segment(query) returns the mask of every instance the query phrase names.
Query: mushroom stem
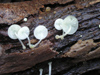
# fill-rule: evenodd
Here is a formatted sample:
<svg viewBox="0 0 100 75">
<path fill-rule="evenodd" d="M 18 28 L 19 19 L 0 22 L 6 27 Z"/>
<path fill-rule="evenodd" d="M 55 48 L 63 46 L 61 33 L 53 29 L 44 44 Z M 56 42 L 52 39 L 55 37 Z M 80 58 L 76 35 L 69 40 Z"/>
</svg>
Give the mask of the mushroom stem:
<svg viewBox="0 0 100 75">
<path fill-rule="evenodd" d="M 28 40 L 28 44 L 30 48 L 33 48 L 37 46 L 42 40 L 40 39 L 35 45 L 31 44 L 29 37 L 25 34 L 25 36 L 26 36 Z"/>
<path fill-rule="evenodd" d="M 30 38 L 24 33 L 27 38 L 29 47 L 32 48 L 34 48 L 34 45 L 32 43 L 31 45 Z"/>
<path fill-rule="evenodd" d="M 43 71 L 43 69 L 39 69 L 40 73 L 40 75 L 42 75 Z"/>
<path fill-rule="evenodd" d="M 23 49 L 26 49 L 26 47 L 20 39 L 19 39 L 17 34 L 15 32 L 16 37 L 17 37 L 21 44 Z"/>
<path fill-rule="evenodd" d="M 30 48 L 33 48 L 37 46 L 42 40 L 41 39 L 34 45 L 30 43 L 30 41 L 29 37 L 25 34 L 27 37 L 29 43 L 28 44 Z"/>
<path fill-rule="evenodd" d="M 60 38 L 62 41 L 66 35 L 70 32 L 71 28 L 71 25 L 69 29 L 67 32 L 66 31 L 65 33 L 63 29 L 63 33 L 62 35 L 56 35 L 55 38 L 58 39 Z"/>
<path fill-rule="evenodd" d="M 36 47 L 42 40 L 41 39 L 33 46 Z"/>
<path fill-rule="evenodd" d="M 27 38 L 29 43 L 29 47 L 31 48 L 35 48 L 34 47 L 30 42 L 30 40 L 28 36 Z"/>
<path fill-rule="evenodd" d="M 50 62 L 48 63 L 49 67 L 49 75 L 51 75 L 51 71 L 52 67 L 51 64 L 52 66 L 52 62 Z"/>
</svg>

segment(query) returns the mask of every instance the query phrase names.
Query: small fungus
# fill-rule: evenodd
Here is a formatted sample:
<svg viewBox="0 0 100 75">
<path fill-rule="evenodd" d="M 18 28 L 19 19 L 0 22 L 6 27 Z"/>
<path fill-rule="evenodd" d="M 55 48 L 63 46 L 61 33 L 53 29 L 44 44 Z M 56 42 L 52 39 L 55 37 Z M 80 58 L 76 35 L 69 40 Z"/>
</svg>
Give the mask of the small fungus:
<svg viewBox="0 0 100 75">
<path fill-rule="evenodd" d="M 29 34 L 30 32 L 29 28 L 26 26 L 22 27 L 18 32 L 18 38 L 22 40 L 26 39 L 27 37 L 28 41 L 28 44 L 30 48 L 33 48 L 33 46 L 30 42 Z"/>
<path fill-rule="evenodd" d="M 99 27 L 100 29 L 100 25 L 99 23 Z"/>
<path fill-rule="evenodd" d="M 26 22 L 27 20 L 27 18 L 25 18 L 22 20 Z"/>
<path fill-rule="evenodd" d="M 64 20 L 64 25 L 70 25 L 71 27 L 71 29 L 69 33 L 67 34 L 73 34 L 77 31 L 78 27 L 78 22 L 77 18 L 71 15 L 67 16 Z"/>
<path fill-rule="evenodd" d="M 39 69 L 40 73 L 40 75 L 44 74 L 43 73 L 43 69 Z"/>
<path fill-rule="evenodd" d="M 34 48 L 35 47 L 48 35 L 48 31 L 46 27 L 42 25 L 39 25 L 39 26 L 35 28 L 34 32 L 34 36 L 38 39 L 39 39 L 39 42 L 38 42 L 34 45 L 31 44 L 29 36 L 30 31 L 28 27 L 25 26 L 21 28 L 19 25 L 15 24 L 11 25 L 8 29 L 8 36 L 12 39 L 18 39 L 19 40 L 21 44 L 23 49 L 26 49 L 26 47 L 21 40 L 23 40 L 27 38 L 28 40 L 28 44 L 30 48 Z"/>
<path fill-rule="evenodd" d="M 54 24 L 54 27 L 58 30 L 62 30 L 63 19 L 60 19 L 60 18 L 56 20 Z"/>
<path fill-rule="evenodd" d="M 52 72 L 51 68 L 52 70 L 52 62 L 50 62 L 48 63 L 49 67 L 49 75 L 51 75 L 51 70 Z"/>
<path fill-rule="evenodd" d="M 63 34 L 61 35 L 56 35 L 55 38 L 57 39 L 61 38 L 63 40 L 66 35 L 69 34 L 69 35 L 73 34 L 77 31 L 78 27 L 78 22 L 77 18 L 73 17 L 75 16 L 70 15 L 68 16 L 63 20 L 64 19 L 57 19 L 54 24 L 54 27 L 58 30 L 63 30 Z"/>
<path fill-rule="evenodd" d="M 46 27 L 42 25 L 39 25 L 39 26 L 35 28 L 34 32 L 33 32 L 35 37 L 39 40 L 34 46 L 35 48 L 45 37 L 46 39 L 47 34 L 48 36 L 48 31 Z"/>
<path fill-rule="evenodd" d="M 51 8 L 50 7 L 46 7 L 46 12 L 52 11 L 51 10 Z"/>
<path fill-rule="evenodd" d="M 25 45 L 23 43 L 19 37 L 18 35 L 18 31 L 22 28 L 18 25 L 16 24 L 11 25 L 8 29 L 8 36 L 12 39 L 18 39 L 19 40 L 21 44 L 23 49 L 26 49 Z"/>
<path fill-rule="evenodd" d="M 81 38 L 83 35 L 80 35 Z"/>
</svg>

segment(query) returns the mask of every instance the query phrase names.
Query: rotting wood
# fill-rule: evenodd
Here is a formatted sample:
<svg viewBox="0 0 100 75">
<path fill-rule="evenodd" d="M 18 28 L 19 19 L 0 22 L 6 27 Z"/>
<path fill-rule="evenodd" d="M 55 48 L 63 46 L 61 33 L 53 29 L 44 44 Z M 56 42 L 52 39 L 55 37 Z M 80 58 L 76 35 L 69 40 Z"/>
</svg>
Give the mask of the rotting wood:
<svg viewBox="0 0 100 75">
<path fill-rule="evenodd" d="M 19 42 L 16 40 L 12 40 L 8 37 L 7 32 L 7 30 L 10 24 L 15 23 L 20 24 L 22 26 L 27 26 L 29 27 L 31 31 L 30 38 L 32 39 L 34 38 L 33 33 L 34 28 L 40 24 L 41 24 L 45 25 L 48 29 L 49 30 L 49 34 L 47 38 L 44 40 L 42 41 L 48 40 L 54 45 L 48 48 L 52 52 L 50 49 L 52 48 L 60 52 L 61 51 L 62 51 L 61 55 L 58 55 L 58 57 L 52 60 L 50 60 L 54 62 L 52 74 L 54 75 L 58 73 L 58 74 L 60 73 L 64 74 L 65 72 L 64 70 L 66 69 L 66 73 L 68 68 L 69 70 L 72 66 L 74 69 L 75 64 L 81 64 L 78 62 L 82 62 L 85 60 L 81 60 L 82 58 L 79 59 L 79 58 L 71 58 L 59 58 L 64 53 L 70 51 L 69 49 L 79 40 L 83 40 L 84 43 L 86 39 L 87 40 L 91 39 L 98 42 L 98 41 L 100 38 L 100 30 L 98 26 L 100 23 L 100 3 L 96 2 L 93 0 L 91 1 L 94 2 L 92 6 L 90 6 L 91 4 L 89 0 L 87 5 L 86 8 L 84 4 L 82 8 L 77 8 L 81 6 L 82 2 L 87 4 L 87 1 L 84 1 L 84 2 L 81 0 L 81 4 L 80 2 L 79 6 L 77 7 L 76 6 L 78 0 L 67 0 L 65 1 L 69 1 L 67 5 L 66 3 L 68 2 L 60 3 L 59 1 L 61 0 L 58 0 L 58 2 L 54 0 L 52 1 L 49 0 L 50 2 L 42 3 L 42 5 L 40 4 L 38 4 L 36 11 L 32 11 L 31 12 L 27 10 L 29 13 L 24 13 L 24 16 L 22 17 L 20 17 L 19 14 L 22 16 L 23 10 L 19 13 L 18 12 L 18 19 L 14 20 L 12 20 L 8 21 L 8 17 L 6 20 L 2 21 L 0 25 L 1 25 L 0 32 L 0 41 L 3 47 L 4 47 L 8 46 L 4 44 L 9 44 L 12 46 L 7 48 L 10 49 L 15 50 L 17 49 L 18 51 L 20 55 L 22 53 L 20 52 L 19 52 L 21 49 L 19 46 Z M 53 24 L 56 19 L 62 17 L 60 18 L 65 18 L 68 14 L 73 15 L 78 18 L 79 22 L 79 28 L 77 32 L 74 35 L 66 36 L 64 40 L 57 40 L 54 38 L 56 34 L 60 34 L 61 32 L 54 29 L 54 28 Z M 4 56 L 1 56 L 1 65 L 0 67 L 2 68 L 1 73 L 7 73 L 19 71 L 25 70 L 32 67 L 34 64 L 32 64 L 32 62 L 29 62 L 27 67 L 25 66 L 22 68 L 18 70 L 17 68 L 17 71 L 15 66 L 11 70 L 12 66 L 8 66 L 9 70 L 7 71 L 3 71 L 2 65 L 3 65 L 2 61 Z M 53 8 L 52 7 L 50 12 L 46 12 L 38 13 L 39 9 L 44 5 L 50 4 L 52 5 L 56 3 L 60 4 L 64 4 Z M 99 49 L 97 49 L 93 51 L 93 55 L 90 51 L 90 54 L 89 54 L 86 52 L 83 59 L 85 58 L 89 58 L 88 60 L 96 58 L 99 58 L 99 56 L 93 57 L 91 56 L 95 56 L 98 53 Z M 40 68 L 40 66 L 39 62 L 35 63 L 37 64 L 36 66 L 34 66 L 34 71 L 36 71 L 35 75 L 38 75 L 38 71 L 37 70 L 42 67 L 43 67 L 44 64 L 45 66 L 45 62 L 49 62 L 45 60 L 41 61 L 41 62 L 45 61 L 43 65 L 42 64 Z M 27 22 L 23 22 L 22 19 L 24 18 L 27 17 L 28 19 L 28 21 Z M 14 56 L 14 53 L 16 54 L 16 50 L 15 52 L 12 52 L 9 53 L 8 56 L 13 54 Z M 29 8 L 31 8 L 30 2 L 32 4 L 30 1 L 28 1 L 25 6 L 27 8 L 26 6 L 28 6 L 27 4 L 28 2 L 30 6 Z M 25 50 L 23 53 L 30 52 L 30 49 Z M 43 73 L 47 73 L 49 69 L 45 68 L 45 72 Z M 31 57 L 27 58 L 27 60 L 33 60 L 31 58 Z M 15 13 L 15 18 L 17 12 L 14 11 L 13 13 Z M 3 60 L 6 61 L 10 59 L 8 59 L 7 58 Z M 94 47 L 96 43 L 91 42 L 93 43 L 93 45 Z M 80 53 L 79 57 L 83 57 Z M 16 8 L 17 7 L 17 3 L 15 3 Z M 39 17 L 42 17 L 42 19 L 39 19 Z M 14 62 L 14 66 L 16 64 L 18 66 L 16 62 L 15 64 Z M 21 68 L 24 65 L 20 65 Z M 33 15 L 31 17 L 31 14 L 35 14 Z M 26 41 L 23 42 L 26 44 Z M 91 51 L 90 50 L 91 48 L 87 50 Z M 2 51 L 5 52 L 5 49 Z M 74 63 L 74 61 L 77 61 L 77 62 Z M 42 42 L 41 44 L 39 47 L 42 45 Z M 51 58 L 54 58 L 55 54 L 54 56 Z M 32 65 L 28 65 L 31 63 Z M 38 64 L 39 65 L 39 66 L 37 69 Z M 19 5 L 21 5 L 20 2 Z M 14 5 L 12 4 L 11 4 L 12 6 Z M 56 13 L 53 12 L 56 11 Z M 79 36 L 82 35 L 82 37 Z M 4 54 L 7 55 L 7 53 Z M 91 71 L 93 69 L 92 67 Z M 74 71 L 73 75 L 75 73 Z M 2 10 L 3 12 L 3 7 Z M 4 37 L 3 39 L 1 38 Z M 94 66 L 97 67 L 96 65 Z M 23 68 L 26 67 L 25 69 Z M 8 5 L 10 5 L 9 3 Z M 24 3 L 23 6 L 24 7 Z M 32 6 L 34 6 L 33 4 Z M 13 19 L 12 17 L 11 19 Z M 3 22 L 3 26 L 2 24 Z M 24 63 L 23 61 L 22 63 Z M 96 64 L 98 63 L 94 63 Z M 26 63 L 25 65 L 27 65 Z M 94 68 L 96 69 L 98 68 Z M 4 70 L 6 70 L 5 68 Z M 71 2 L 73 3 L 70 3 Z M 35 13 L 36 12 L 36 15 Z M 6 50 L 7 52 L 7 49 Z M 77 54 L 76 55 L 77 57 Z"/>
<path fill-rule="evenodd" d="M 24 51 L 23 49 L 22 53 L 16 52 L 8 54 L 7 53 L 5 54 L 1 54 L 0 59 L 1 60 L 0 65 L 0 74 L 12 72 L 15 72 L 23 70 L 30 68 L 32 67 L 30 66 L 36 65 L 36 64 L 47 60 L 56 57 L 54 56 L 58 54 L 55 50 L 54 52 L 50 46 L 53 44 L 48 41 L 44 41 L 46 42 L 39 47 L 31 50 L 26 50 Z M 2 47 L 1 50 L 3 49 Z"/>
</svg>

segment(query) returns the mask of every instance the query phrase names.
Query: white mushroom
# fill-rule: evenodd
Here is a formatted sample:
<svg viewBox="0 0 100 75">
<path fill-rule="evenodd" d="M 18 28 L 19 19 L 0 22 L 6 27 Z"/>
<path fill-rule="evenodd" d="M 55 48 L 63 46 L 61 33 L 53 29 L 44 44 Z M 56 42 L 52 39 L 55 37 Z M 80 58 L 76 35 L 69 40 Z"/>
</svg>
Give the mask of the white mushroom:
<svg viewBox="0 0 100 75">
<path fill-rule="evenodd" d="M 78 21 L 74 16 L 70 15 L 68 16 L 63 20 L 58 21 L 56 20 L 54 25 L 57 30 L 63 30 L 63 34 L 61 35 L 56 35 L 55 38 L 57 39 L 61 38 L 63 40 L 66 35 L 69 34 L 73 34 L 77 31 L 78 27 Z M 61 24 L 58 25 L 56 24 L 59 23 Z M 59 20 L 59 19 L 58 18 L 58 20 Z M 62 22 L 60 22 L 60 21 L 61 21 Z M 56 23 L 56 22 L 57 22 L 58 23 Z M 60 25 L 60 26 L 59 27 L 59 25 Z"/>
<path fill-rule="evenodd" d="M 69 26 L 64 27 L 63 25 L 63 29 L 61 30 L 63 30 L 63 34 L 61 35 L 56 35 L 55 38 L 57 39 L 61 38 L 63 40 L 66 35 L 70 32 L 71 28 L 71 26 L 67 25 Z"/>
<path fill-rule="evenodd" d="M 46 39 L 47 34 L 48 36 L 48 31 L 46 27 L 42 25 L 39 25 L 39 26 L 35 28 L 34 32 L 33 32 L 35 37 L 39 40 L 34 46 L 35 48 L 45 37 Z"/>
<path fill-rule="evenodd" d="M 18 36 L 18 32 L 21 28 L 19 25 L 15 24 L 11 25 L 8 29 L 8 36 L 12 39 L 18 39 L 20 42 L 24 50 L 25 49 L 26 49 L 25 45 L 23 44 L 21 40 Z"/>
<path fill-rule="evenodd" d="M 52 62 L 50 62 L 48 63 L 49 67 L 49 75 L 51 75 L 51 70 L 52 72 L 51 68 L 52 70 Z"/>
<path fill-rule="evenodd" d="M 62 27 L 61 27 L 63 23 L 63 19 L 60 19 L 60 18 L 56 20 L 54 24 L 54 27 L 58 30 L 62 30 Z"/>
<path fill-rule="evenodd" d="M 100 25 L 99 23 L 99 27 L 100 29 Z"/>
<path fill-rule="evenodd" d="M 25 18 L 22 20 L 26 22 L 27 20 L 27 18 Z"/>
<path fill-rule="evenodd" d="M 78 22 L 77 18 L 71 15 L 67 16 L 64 20 L 64 25 L 70 25 L 71 27 L 71 29 L 69 33 L 67 34 L 73 34 L 77 31 L 78 27 Z"/>
<path fill-rule="evenodd" d="M 70 26 L 63 25 L 64 21 L 64 20 L 59 18 L 59 19 L 56 20 L 54 24 L 54 27 L 58 30 L 63 30 L 63 34 L 61 35 L 56 35 L 55 38 L 57 39 L 61 38 L 62 40 L 65 35 L 65 33 L 66 32 L 66 34 L 69 33 L 69 32 L 71 28 Z M 70 29 L 69 30 L 69 28 L 70 28 Z M 66 30 L 66 31 L 65 31 L 65 30 Z"/>
<path fill-rule="evenodd" d="M 43 69 L 39 69 L 40 73 L 40 75 L 44 74 L 43 73 Z"/>
<path fill-rule="evenodd" d="M 33 48 L 33 46 L 30 42 L 29 35 L 30 31 L 28 27 L 25 26 L 21 28 L 18 32 L 18 38 L 22 40 L 23 40 L 27 38 L 28 40 L 28 44 L 30 48 Z"/>
</svg>

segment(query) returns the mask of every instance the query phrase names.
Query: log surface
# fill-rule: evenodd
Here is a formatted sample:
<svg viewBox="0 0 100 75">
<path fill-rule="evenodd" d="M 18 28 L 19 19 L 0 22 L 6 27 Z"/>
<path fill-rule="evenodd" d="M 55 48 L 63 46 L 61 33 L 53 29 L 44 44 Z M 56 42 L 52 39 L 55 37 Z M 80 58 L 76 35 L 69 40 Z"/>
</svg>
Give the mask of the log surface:
<svg viewBox="0 0 100 75">
<path fill-rule="evenodd" d="M 100 69 L 100 64 L 99 66 L 100 60 L 100 54 L 99 56 L 100 50 L 100 30 L 99 26 L 100 22 L 100 5 L 99 0 L 87 0 L 89 1 L 81 0 L 34 0 L 33 1 L 21 2 L 16 3 L 12 3 L 0 4 L 0 30 L 0 74 L 3 74 L 8 73 L 11 75 L 30 75 L 34 74 L 35 75 L 39 75 L 39 69 L 42 68 L 44 69 L 44 74 L 48 74 L 48 62 L 52 60 L 52 75 L 76 75 L 80 75 L 89 71 L 97 69 Z M 37 41 L 33 35 L 33 31 L 35 27 L 41 24 L 47 27 L 49 31 L 47 38 L 42 41 L 38 47 L 32 50 L 28 48 L 26 50 L 22 50 L 21 46 L 18 40 L 13 40 L 8 37 L 7 30 L 10 25 L 15 23 L 21 26 L 27 26 L 29 27 L 31 31 L 30 36 L 32 43 L 36 43 Z M 54 36 L 58 34 L 61 35 L 62 31 L 57 31 L 54 27 L 54 21 L 59 18 L 65 19 L 64 18 L 69 15 L 73 15 L 77 18 L 79 22 L 79 26 L 78 30 L 75 34 L 71 35 L 67 35 L 64 39 L 65 40 L 56 40 Z M 47 6 L 51 7 L 51 11 L 47 12 L 45 10 Z M 27 16 L 28 21 L 24 23 L 23 19 Z M 25 45 L 27 44 L 27 40 L 23 41 Z M 24 72 L 19 72 L 17 71 L 22 71 Z M 18 72 L 18 73 L 12 73 L 14 72 Z"/>
</svg>

